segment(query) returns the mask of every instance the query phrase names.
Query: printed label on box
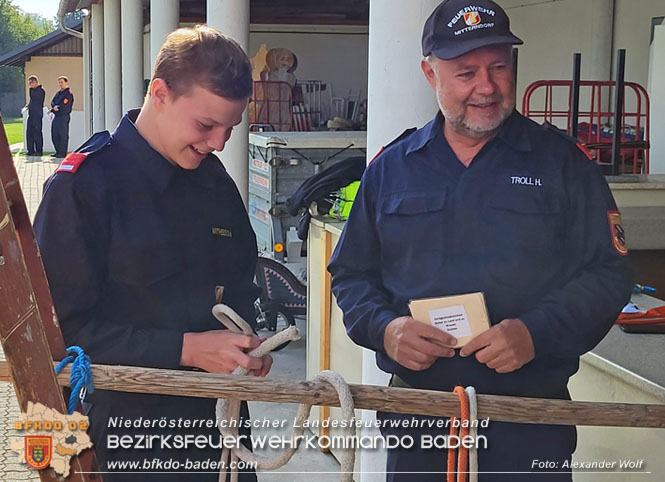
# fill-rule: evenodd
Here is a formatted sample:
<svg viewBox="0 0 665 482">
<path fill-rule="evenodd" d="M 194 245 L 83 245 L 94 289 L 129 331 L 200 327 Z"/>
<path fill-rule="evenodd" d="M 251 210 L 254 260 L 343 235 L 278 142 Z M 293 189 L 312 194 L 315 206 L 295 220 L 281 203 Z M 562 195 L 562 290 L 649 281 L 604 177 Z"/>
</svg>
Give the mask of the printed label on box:
<svg viewBox="0 0 665 482">
<path fill-rule="evenodd" d="M 437 309 L 429 310 L 429 315 L 431 324 L 445 332 L 458 338 L 472 335 L 470 323 L 465 309 L 463 305 L 458 305 Z"/>
</svg>

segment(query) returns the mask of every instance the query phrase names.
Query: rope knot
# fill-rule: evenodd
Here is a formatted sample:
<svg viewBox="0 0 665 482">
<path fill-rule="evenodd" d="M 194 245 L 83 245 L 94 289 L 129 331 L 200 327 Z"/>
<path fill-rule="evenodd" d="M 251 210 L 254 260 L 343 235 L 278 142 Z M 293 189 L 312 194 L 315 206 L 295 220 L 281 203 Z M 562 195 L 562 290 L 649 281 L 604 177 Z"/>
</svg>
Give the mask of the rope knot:
<svg viewBox="0 0 665 482">
<path fill-rule="evenodd" d="M 72 362 L 72 368 L 70 374 L 70 385 L 72 389 L 68 406 L 68 414 L 73 414 L 76 409 L 79 402 L 84 400 L 87 393 L 94 393 L 94 388 L 91 370 L 91 363 L 90 358 L 80 346 L 71 346 L 67 348 L 68 356 L 63 359 L 57 366 L 55 370 L 56 375 L 60 373 L 65 366 Z"/>
</svg>

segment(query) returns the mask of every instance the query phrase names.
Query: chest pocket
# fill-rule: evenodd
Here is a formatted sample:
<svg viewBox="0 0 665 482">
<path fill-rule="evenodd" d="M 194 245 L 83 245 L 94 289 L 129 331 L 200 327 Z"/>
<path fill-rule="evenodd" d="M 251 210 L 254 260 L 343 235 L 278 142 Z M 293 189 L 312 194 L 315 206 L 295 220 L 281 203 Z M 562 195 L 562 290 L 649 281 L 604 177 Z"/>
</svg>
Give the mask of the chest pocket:
<svg viewBox="0 0 665 482">
<path fill-rule="evenodd" d="M 116 250 L 111 249 L 109 263 L 109 275 L 114 279 L 128 285 L 148 287 L 170 278 L 183 271 L 184 261 L 181 253 L 176 244 L 156 243 L 152 245 L 133 246 L 130 244 Z"/>
<path fill-rule="evenodd" d="M 435 192 L 414 191 L 398 193 L 389 196 L 383 201 L 378 225 L 381 242 L 381 254 L 384 270 L 392 271 L 395 276 L 403 276 L 413 281 L 432 279 L 442 264 L 442 255 L 445 245 L 447 192 L 443 189 Z"/>
<path fill-rule="evenodd" d="M 564 222 L 559 198 L 543 189 L 507 189 L 505 186 L 496 190 L 490 200 L 487 215 L 489 262 L 488 269 L 491 275 L 495 278 L 512 282 L 534 282 L 536 277 L 543 279 L 555 267 L 563 252 L 564 236 Z"/>
</svg>

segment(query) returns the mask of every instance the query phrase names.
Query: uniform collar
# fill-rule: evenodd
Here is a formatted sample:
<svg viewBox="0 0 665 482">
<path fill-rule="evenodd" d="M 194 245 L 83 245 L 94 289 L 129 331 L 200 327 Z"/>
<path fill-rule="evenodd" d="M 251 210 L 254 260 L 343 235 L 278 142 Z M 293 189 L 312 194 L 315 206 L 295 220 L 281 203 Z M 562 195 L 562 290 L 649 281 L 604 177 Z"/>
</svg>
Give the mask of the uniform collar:
<svg viewBox="0 0 665 482">
<path fill-rule="evenodd" d="M 213 189 L 216 185 L 217 177 L 217 165 L 222 163 L 214 154 L 210 154 L 205 158 L 204 158 L 198 168 L 192 170 L 188 170 L 180 168 L 177 168 L 178 173 L 204 187 Z"/>
<path fill-rule="evenodd" d="M 524 117 L 515 110 L 505 121 L 496 137 L 500 139 L 511 147 L 519 151 L 531 151 L 531 144 L 527 130 L 528 126 L 524 122 Z M 410 142 L 406 152 L 407 155 L 411 153 L 419 150 L 426 146 L 439 135 L 443 137 L 443 127 L 444 119 L 442 114 L 439 110 L 435 118 L 411 136 Z"/>
<path fill-rule="evenodd" d="M 511 147 L 519 151 L 527 152 L 532 150 L 532 147 L 528 132 L 529 128 L 528 123 L 524 117 L 518 112 L 514 110 L 511 115 L 507 118 L 497 136 L 500 139 Z"/>
<path fill-rule="evenodd" d="M 129 111 L 125 114 L 116 128 L 112 135 L 113 139 L 117 141 L 119 145 L 129 151 L 130 154 L 138 167 L 143 170 L 149 180 L 160 192 L 164 191 L 177 171 L 177 167 L 172 164 L 150 146 L 146 140 L 140 135 L 134 123 L 138 116 L 140 109 L 134 109 Z"/>
<path fill-rule="evenodd" d="M 406 151 L 406 155 L 421 149 L 430 143 L 438 134 L 442 135 L 443 131 L 443 116 L 439 110 L 434 119 L 413 134 L 410 138 L 408 147 Z"/>
</svg>

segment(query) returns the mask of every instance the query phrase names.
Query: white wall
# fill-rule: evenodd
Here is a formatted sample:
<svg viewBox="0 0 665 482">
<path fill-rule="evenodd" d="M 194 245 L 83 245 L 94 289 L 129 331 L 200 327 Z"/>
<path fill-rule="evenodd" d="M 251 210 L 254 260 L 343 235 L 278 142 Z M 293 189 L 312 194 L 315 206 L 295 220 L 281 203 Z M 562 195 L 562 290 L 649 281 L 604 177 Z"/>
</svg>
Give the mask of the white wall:
<svg viewBox="0 0 665 482">
<path fill-rule="evenodd" d="M 649 74 L 649 55 L 652 18 L 665 16 L 665 0 L 543 0 L 498 0 L 510 16 L 512 29 L 525 43 L 519 50 L 517 94 L 517 106 L 521 110 L 524 89 L 532 82 L 538 80 L 571 80 L 573 53 L 582 52 L 582 63 L 581 76 L 583 80 L 614 80 L 615 52 L 619 49 L 626 49 L 625 80 L 638 83 L 646 88 Z M 636 98 L 629 90 L 626 96 L 626 110 L 634 110 Z M 614 2 L 614 16 L 613 29 L 604 40 L 602 30 L 608 28 L 611 17 L 611 7 Z M 589 100 L 582 89 L 579 109 L 589 108 Z M 607 97 L 607 109 L 612 110 L 613 106 Z M 659 134 L 651 130 L 651 140 Z M 635 119 L 628 118 L 629 123 L 633 124 Z M 558 97 L 567 99 L 567 93 Z M 660 99 L 651 99 L 652 105 Z"/>
<path fill-rule="evenodd" d="M 339 97 L 347 97 L 352 90 L 355 96 L 360 89 L 362 99 L 367 98 L 368 27 L 342 26 L 260 25 L 252 24 L 250 28 L 249 56 L 253 57 L 264 42 L 269 48 L 285 48 L 294 52 L 298 59 L 298 67 L 294 73 L 299 80 L 321 80 L 332 84 L 332 95 Z M 150 79 L 152 67 L 148 57 L 144 56 L 144 77 Z M 144 51 L 150 51 L 149 25 L 144 34 Z M 322 103 L 328 98 L 328 92 L 323 92 Z M 187 22 L 180 26 L 190 26 Z"/>
<path fill-rule="evenodd" d="M 368 29 L 364 27 L 316 26 L 287 26 L 251 25 L 250 32 L 249 57 L 253 57 L 263 43 L 269 48 L 285 48 L 294 52 L 298 60 L 298 67 L 294 73 L 299 80 L 319 80 L 332 85 L 332 97 L 348 97 L 352 91 L 354 97 L 360 90 L 361 100 L 367 98 L 368 40 Z M 326 90 L 322 95 L 322 104 L 329 104 L 329 95 Z"/>
<path fill-rule="evenodd" d="M 511 19 L 511 30 L 525 42 L 519 48 L 517 94 L 517 106 L 521 109 L 521 101 L 525 88 L 531 83 L 537 80 L 568 80 L 572 78 L 572 67 L 573 53 L 582 52 L 582 66 L 581 75 L 583 79 L 588 79 L 591 72 L 591 36 L 589 23 L 592 13 L 590 0 L 564 0 L 556 2 L 540 3 L 534 5 L 518 6 L 529 2 L 522 0 L 499 0 Z"/>
<path fill-rule="evenodd" d="M 635 81 L 646 87 L 648 81 L 649 59 L 649 47 L 651 32 L 651 18 L 665 16 L 665 0 L 616 0 L 616 13 L 614 43 L 614 50 L 622 48 L 626 50 L 626 80 Z"/>
<path fill-rule="evenodd" d="M 83 110 L 73 110 L 71 113 L 69 131 L 69 135 L 68 152 L 72 152 L 84 143 L 86 139 L 85 130 L 85 118 Z M 51 138 L 51 122 L 45 114 L 42 121 L 43 147 L 43 152 L 55 152 Z M 28 113 L 23 113 L 23 124 L 24 140 L 26 130 Z"/>
</svg>

